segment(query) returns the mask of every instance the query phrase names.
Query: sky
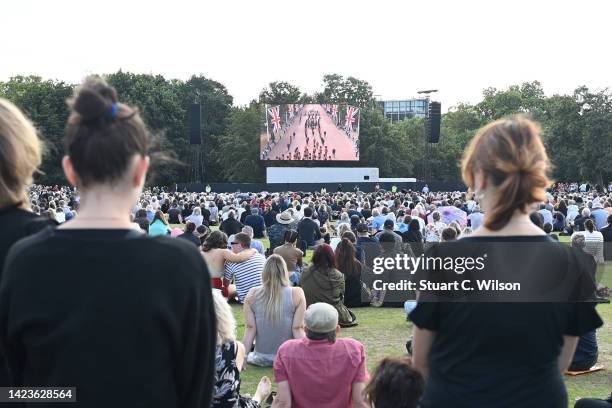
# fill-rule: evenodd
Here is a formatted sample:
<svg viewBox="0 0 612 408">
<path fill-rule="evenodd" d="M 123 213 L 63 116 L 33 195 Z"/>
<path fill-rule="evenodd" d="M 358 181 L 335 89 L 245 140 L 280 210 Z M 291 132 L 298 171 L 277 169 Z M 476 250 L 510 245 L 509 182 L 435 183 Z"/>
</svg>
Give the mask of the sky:
<svg viewBox="0 0 612 408">
<path fill-rule="evenodd" d="M 19 75 L 35 74 L 76 84 L 89 74 L 123 71 L 160 74 L 167 78 L 187 79 L 194 74 L 200 74 L 225 84 L 236 105 L 248 104 L 271 81 L 288 81 L 309 94 L 322 90 L 322 75 L 336 73 L 369 81 L 378 100 L 412 98 L 419 90 L 439 89 L 434 99 L 441 101 L 444 111 L 460 102 L 477 103 L 486 87 L 504 88 L 527 81 L 540 80 L 547 95 L 571 94 L 576 87 L 584 85 L 597 90 L 612 86 L 612 23 L 612 1 L 488 0 L 357 1 L 331 0 L 202 1 L 180 0 L 168 1 L 106 0 L 102 2 L 57 0 L 0 1 L 0 81 Z"/>
</svg>

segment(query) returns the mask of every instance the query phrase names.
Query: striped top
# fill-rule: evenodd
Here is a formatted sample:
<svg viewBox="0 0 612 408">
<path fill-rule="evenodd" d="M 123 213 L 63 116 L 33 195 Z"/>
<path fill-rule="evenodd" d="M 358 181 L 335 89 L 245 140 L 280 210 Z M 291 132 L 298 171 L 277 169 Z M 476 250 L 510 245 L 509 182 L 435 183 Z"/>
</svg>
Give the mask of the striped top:
<svg viewBox="0 0 612 408">
<path fill-rule="evenodd" d="M 604 262 L 603 250 L 604 246 L 604 241 L 602 233 L 598 231 L 589 232 L 588 230 L 586 231 L 578 232 L 583 235 L 584 235 L 585 239 L 586 246 L 584 250 L 593 256 L 597 264 L 603 264 Z"/>
<path fill-rule="evenodd" d="M 246 262 L 238 263 L 226 262 L 225 267 L 224 278 L 228 280 L 235 280 L 236 289 L 239 300 L 242 304 L 248 292 L 251 288 L 262 285 L 262 279 L 261 277 L 265 262 L 265 257 L 259 253 L 255 253 Z"/>
</svg>

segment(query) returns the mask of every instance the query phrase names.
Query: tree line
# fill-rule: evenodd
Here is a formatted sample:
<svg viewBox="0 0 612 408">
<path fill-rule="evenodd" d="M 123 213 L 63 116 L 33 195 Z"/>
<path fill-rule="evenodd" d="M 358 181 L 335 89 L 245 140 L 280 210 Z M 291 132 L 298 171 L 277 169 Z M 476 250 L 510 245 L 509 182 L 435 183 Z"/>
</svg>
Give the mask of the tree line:
<svg viewBox="0 0 612 408">
<path fill-rule="evenodd" d="M 196 102 L 202 105 L 201 129 L 204 144 L 198 147 L 204 159 L 205 182 L 265 182 L 265 166 L 306 166 L 301 162 L 263 162 L 259 160 L 259 139 L 263 121 L 265 104 L 308 103 L 346 103 L 360 107 L 360 162 L 322 162 L 316 166 L 352 166 L 379 167 L 381 177 L 415 177 L 422 179 L 428 170 L 431 181 L 460 181 L 458 164 L 464 149 L 479 128 L 490 121 L 516 114 L 529 115 L 542 124 L 544 140 L 554 167 L 553 176 L 558 181 L 588 180 L 600 184 L 612 181 L 612 93 L 607 90 L 593 91 L 584 86 L 576 88 L 573 94 L 546 96 L 540 83 L 536 81 L 511 86 L 506 89 L 486 88 L 482 94 L 482 100 L 475 104 L 457 104 L 442 116 L 440 143 L 433 146 L 426 156 L 425 121 L 421 118 L 413 118 L 394 123 L 385 119 L 373 96 L 371 85 L 362 80 L 336 74 L 324 75 L 322 90 L 310 96 L 288 82 L 273 82 L 263 89 L 258 97 L 245 106 L 233 106 L 233 99 L 223 84 L 202 76 L 193 76 L 187 81 L 167 79 L 160 75 L 138 74 L 120 71 L 103 77 L 118 90 L 121 101 L 138 107 L 154 138 L 153 157 L 158 159 L 150 183 L 168 185 L 189 180 L 188 161 L 192 153 L 187 134 L 189 105 Z M 74 84 L 32 76 L 18 76 L 0 84 L 0 96 L 14 102 L 32 119 L 45 143 L 45 157 L 37 181 L 46 184 L 63 184 L 64 179 L 60 164 L 63 148 L 64 127 L 68 116 L 67 100 L 73 92 Z"/>
</svg>

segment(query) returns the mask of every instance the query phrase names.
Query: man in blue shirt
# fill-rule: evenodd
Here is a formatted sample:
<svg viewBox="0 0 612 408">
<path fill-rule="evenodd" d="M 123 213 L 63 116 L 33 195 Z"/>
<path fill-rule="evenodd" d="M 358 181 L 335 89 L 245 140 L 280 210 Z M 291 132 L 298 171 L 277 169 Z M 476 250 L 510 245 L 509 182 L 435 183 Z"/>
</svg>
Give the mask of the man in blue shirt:
<svg viewBox="0 0 612 408">
<path fill-rule="evenodd" d="M 604 208 L 599 200 L 594 200 L 593 204 L 593 208 L 591 212 L 591 216 L 595 221 L 596 226 L 598 231 L 604 228 L 607 224 L 608 212 Z"/>
<path fill-rule="evenodd" d="M 262 242 L 253 238 L 253 230 L 250 226 L 246 226 L 242 228 L 242 232 L 246 234 L 251 238 L 251 242 L 250 246 L 252 249 L 256 249 L 261 255 L 265 255 L 265 250 L 264 246 Z M 229 245 L 229 244 L 234 236 L 232 236 L 228 241 L 229 249 L 231 249 L 231 245 Z"/>
<path fill-rule="evenodd" d="M 379 231 L 382 230 L 386 217 L 382 215 L 381 216 L 380 209 L 375 207 L 372 211 L 372 215 L 373 217 L 371 223 L 371 229 L 375 231 Z"/>
<path fill-rule="evenodd" d="M 356 208 L 355 204 L 351 204 L 351 205 L 348 211 L 347 212 L 350 218 L 351 217 L 354 215 L 357 215 L 360 219 L 361 217 L 361 213 L 356 210 Z"/>
</svg>

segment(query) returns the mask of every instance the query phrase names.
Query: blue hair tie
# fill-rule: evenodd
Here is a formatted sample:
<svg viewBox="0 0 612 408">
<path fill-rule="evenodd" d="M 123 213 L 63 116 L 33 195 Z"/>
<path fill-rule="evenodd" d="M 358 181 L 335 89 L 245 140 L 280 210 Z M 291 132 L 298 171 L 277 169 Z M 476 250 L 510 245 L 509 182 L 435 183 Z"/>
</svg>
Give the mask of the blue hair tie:
<svg viewBox="0 0 612 408">
<path fill-rule="evenodd" d="M 117 103 L 113 103 L 107 112 L 106 116 L 111 119 L 114 119 L 117 115 L 118 111 L 118 107 Z"/>
</svg>

